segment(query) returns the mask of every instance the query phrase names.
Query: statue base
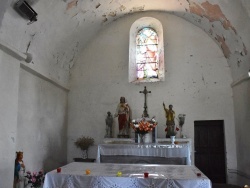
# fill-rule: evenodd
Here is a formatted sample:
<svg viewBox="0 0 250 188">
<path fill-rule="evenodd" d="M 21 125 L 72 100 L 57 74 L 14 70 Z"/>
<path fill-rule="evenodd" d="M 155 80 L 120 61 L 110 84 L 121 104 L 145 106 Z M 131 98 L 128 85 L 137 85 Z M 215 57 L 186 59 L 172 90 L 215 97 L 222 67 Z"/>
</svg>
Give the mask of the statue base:
<svg viewBox="0 0 250 188">
<path fill-rule="evenodd" d="M 123 135 L 119 134 L 118 133 L 117 138 L 129 138 L 129 135 Z"/>
</svg>

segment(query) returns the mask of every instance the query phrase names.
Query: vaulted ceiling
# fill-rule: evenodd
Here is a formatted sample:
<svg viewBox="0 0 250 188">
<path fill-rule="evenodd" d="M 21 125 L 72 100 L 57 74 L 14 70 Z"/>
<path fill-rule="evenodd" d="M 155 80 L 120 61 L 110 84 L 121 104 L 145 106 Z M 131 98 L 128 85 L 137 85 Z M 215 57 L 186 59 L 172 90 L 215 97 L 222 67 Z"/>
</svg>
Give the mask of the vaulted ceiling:
<svg viewBox="0 0 250 188">
<path fill-rule="evenodd" d="M 249 20 L 250 4 L 249 0 L 152 0 L 59 0 L 26 0 L 38 14 L 38 21 L 30 25 L 25 24 L 29 21 L 23 19 L 14 11 L 13 7 L 16 1 L 11 2 L 10 7 L 6 6 L 6 11 L 1 21 L 0 38 L 16 48 L 20 51 L 33 54 L 33 67 L 40 61 L 45 61 L 54 66 L 59 66 L 63 71 L 68 72 L 70 71 L 82 50 L 86 47 L 88 43 L 100 30 L 111 22 L 116 21 L 121 17 L 140 12 L 155 11 L 159 11 L 164 12 L 178 16 L 199 27 L 205 32 L 220 46 L 223 53 L 229 64 L 232 68 L 233 76 L 242 70 L 249 69 L 249 57 L 250 39 L 249 35 L 250 25 Z"/>
</svg>

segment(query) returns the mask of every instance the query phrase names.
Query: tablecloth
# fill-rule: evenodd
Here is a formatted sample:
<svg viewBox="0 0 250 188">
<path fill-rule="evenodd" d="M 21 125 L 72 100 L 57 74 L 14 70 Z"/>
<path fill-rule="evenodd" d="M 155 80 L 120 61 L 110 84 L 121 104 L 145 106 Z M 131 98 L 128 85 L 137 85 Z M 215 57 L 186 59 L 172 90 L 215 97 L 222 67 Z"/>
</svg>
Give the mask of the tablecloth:
<svg viewBox="0 0 250 188">
<path fill-rule="evenodd" d="M 62 167 L 61 168 L 61 174 L 54 170 L 46 174 L 43 188 L 112 188 L 171 188 L 211 188 L 211 182 L 199 169 L 192 165 L 171 165 L 127 164 L 94 163 L 86 163 L 74 162 Z M 88 169 L 90 170 L 92 174 L 86 175 L 85 170 Z M 144 172 L 148 172 L 150 177 L 144 178 Z M 120 177 L 116 177 L 119 170 L 123 175 Z M 196 176 L 198 172 L 201 176 Z"/>
</svg>

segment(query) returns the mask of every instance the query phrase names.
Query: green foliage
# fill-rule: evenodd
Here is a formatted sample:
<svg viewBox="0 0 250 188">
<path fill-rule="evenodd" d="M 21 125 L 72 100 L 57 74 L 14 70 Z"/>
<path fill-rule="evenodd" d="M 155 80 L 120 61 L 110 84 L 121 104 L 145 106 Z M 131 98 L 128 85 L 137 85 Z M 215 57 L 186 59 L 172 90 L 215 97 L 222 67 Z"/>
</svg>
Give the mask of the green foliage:
<svg viewBox="0 0 250 188">
<path fill-rule="evenodd" d="M 86 136 L 88 137 L 82 136 L 80 137 L 74 142 L 76 147 L 81 149 L 82 150 L 88 150 L 89 146 L 92 146 L 94 143 L 94 139 L 92 137 Z"/>
</svg>

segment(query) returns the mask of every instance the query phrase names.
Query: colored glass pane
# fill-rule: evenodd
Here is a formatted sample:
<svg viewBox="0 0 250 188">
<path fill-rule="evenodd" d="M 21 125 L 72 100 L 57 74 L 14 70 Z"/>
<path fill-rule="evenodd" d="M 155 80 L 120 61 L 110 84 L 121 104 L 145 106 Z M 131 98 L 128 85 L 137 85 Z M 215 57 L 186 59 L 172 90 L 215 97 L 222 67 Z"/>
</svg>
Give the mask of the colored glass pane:
<svg viewBox="0 0 250 188">
<path fill-rule="evenodd" d="M 158 74 L 159 66 L 158 61 L 159 63 L 158 46 L 158 36 L 156 32 L 151 28 L 144 28 L 138 32 L 136 39 L 136 54 L 137 74 L 137 79 L 152 78 L 158 78 Z"/>
</svg>

